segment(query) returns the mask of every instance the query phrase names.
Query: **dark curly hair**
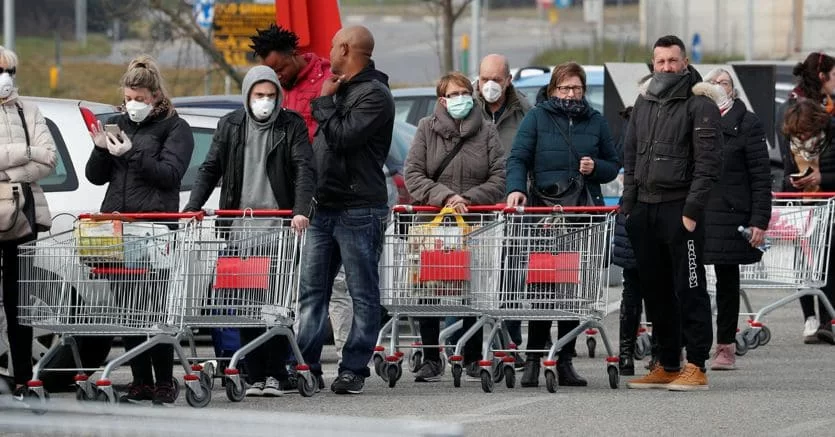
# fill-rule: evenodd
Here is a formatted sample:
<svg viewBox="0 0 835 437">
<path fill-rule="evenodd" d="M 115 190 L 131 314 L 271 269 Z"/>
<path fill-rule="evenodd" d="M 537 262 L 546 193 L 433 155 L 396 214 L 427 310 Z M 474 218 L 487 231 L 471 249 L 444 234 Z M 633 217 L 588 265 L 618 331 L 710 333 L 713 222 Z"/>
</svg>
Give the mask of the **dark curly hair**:
<svg viewBox="0 0 835 437">
<path fill-rule="evenodd" d="M 267 57 L 271 52 L 276 51 L 285 54 L 290 54 L 298 48 L 299 37 L 293 32 L 273 24 L 267 29 L 261 30 L 256 30 L 257 35 L 251 37 L 252 44 L 249 46 L 257 56 L 263 59 Z"/>
<path fill-rule="evenodd" d="M 835 67 L 835 58 L 832 57 L 822 52 L 813 52 L 808 55 L 804 61 L 796 64 L 793 70 L 793 74 L 796 79 L 797 85 L 807 98 L 819 103 L 823 100 L 824 95 L 820 92 L 823 85 L 818 73 L 826 75 Z"/>
</svg>

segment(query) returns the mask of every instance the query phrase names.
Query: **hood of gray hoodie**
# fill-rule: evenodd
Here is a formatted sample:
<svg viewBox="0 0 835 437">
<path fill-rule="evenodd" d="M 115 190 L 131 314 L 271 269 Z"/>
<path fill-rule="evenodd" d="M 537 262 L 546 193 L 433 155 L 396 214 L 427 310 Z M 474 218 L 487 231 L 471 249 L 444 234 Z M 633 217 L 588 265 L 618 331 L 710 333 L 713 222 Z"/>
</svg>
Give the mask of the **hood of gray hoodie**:
<svg viewBox="0 0 835 437">
<path fill-rule="evenodd" d="M 283 92 L 276 74 L 271 68 L 264 66 L 257 66 L 250 69 L 245 76 L 242 83 L 242 95 L 248 118 L 250 126 L 254 125 L 261 128 L 271 125 L 275 120 L 278 114 L 283 101 Z M 257 84 L 265 81 L 273 83 L 277 88 L 276 108 L 268 119 L 261 121 L 256 120 L 252 115 L 250 101 L 250 96 L 252 88 Z"/>
</svg>

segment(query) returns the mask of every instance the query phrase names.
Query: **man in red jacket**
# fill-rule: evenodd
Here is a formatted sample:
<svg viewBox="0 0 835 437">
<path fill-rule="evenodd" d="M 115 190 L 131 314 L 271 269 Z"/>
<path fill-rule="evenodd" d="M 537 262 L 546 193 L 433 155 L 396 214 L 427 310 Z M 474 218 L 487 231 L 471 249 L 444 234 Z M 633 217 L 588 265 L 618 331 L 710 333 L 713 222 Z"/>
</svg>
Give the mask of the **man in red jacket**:
<svg viewBox="0 0 835 437">
<path fill-rule="evenodd" d="M 284 92 L 284 99 L 283 106 L 301 114 L 307 123 L 311 144 L 316 131 L 317 125 L 311 114 L 310 101 L 320 96 L 323 82 L 332 75 L 330 68 L 330 61 L 313 53 L 300 53 L 298 49 L 298 36 L 291 31 L 273 24 L 266 30 L 257 30 L 257 35 L 251 37 L 252 43 L 250 47 L 261 60 L 262 65 L 268 66 L 276 72 Z"/>
<path fill-rule="evenodd" d="M 300 53 L 298 49 L 298 36 L 291 31 L 273 24 L 266 30 L 257 30 L 257 35 L 251 37 L 252 43 L 250 47 L 261 60 L 262 64 L 273 69 L 279 77 L 279 81 L 284 92 L 283 107 L 300 113 L 306 122 L 311 144 L 318 125 L 311 115 L 311 100 L 320 97 L 322 85 L 331 75 L 329 59 L 322 58 L 313 53 Z M 344 278 L 344 271 L 341 270 L 334 283 L 329 309 L 329 314 L 338 355 L 341 360 L 341 352 L 350 332 L 353 319 L 353 305 Z M 296 321 L 296 332 L 298 332 L 298 321 Z"/>
</svg>

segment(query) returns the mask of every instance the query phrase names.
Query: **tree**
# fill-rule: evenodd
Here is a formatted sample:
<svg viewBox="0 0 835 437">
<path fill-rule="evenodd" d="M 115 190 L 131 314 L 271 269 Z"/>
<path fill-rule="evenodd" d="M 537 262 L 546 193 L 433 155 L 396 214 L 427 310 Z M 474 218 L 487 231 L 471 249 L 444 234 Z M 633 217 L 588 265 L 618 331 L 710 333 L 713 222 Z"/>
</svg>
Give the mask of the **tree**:
<svg viewBox="0 0 835 437">
<path fill-rule="evenodd" d="M 239 86 L 242 85 L 243 78 L 239 72 L 233 66 L 228 63 L 221 52 L 214 47 L 213 43 L 197 24 L 192 13 L 192 7 L 183 0 L 149 0 L 149 7 L 165 16 L 172 26 L 185 37 L 189 38 L 202 49 L 219 68 L 223 72 L 234 80 Z"/>
<path fill-rule="evenodd" d="M 435 16 L 440 17 L 442 30 L 441 59 L 441 73 L 445 73 L 454 70 L 454 29 L 455 23 L 463 14 L 467 7 L 473 0 L 425 0 Z"/>
</svg>

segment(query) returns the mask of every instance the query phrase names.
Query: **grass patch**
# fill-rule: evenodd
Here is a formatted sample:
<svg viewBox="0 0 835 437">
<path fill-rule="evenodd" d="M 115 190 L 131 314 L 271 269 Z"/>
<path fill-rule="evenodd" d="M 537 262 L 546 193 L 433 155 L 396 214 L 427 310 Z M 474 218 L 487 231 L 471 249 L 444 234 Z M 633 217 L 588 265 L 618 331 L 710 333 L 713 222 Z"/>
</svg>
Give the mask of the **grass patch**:
<svg viewBox="0 0 835 437">
<path fill-rule="evenodd" d="M 90 56 L 108 56 L 111 52 L 111 43 L 109 38 L 101 34 L 88 34 L 87 42 L 86 46 L 82 46 L 81 43 L 74 40 L 65 40 L 61 41 L 61 55 L 64 60 L 71 57 Z M 16 46 L 15 51 L 23 61 L 30 59 L 46 60 L 54 64 L 56 47 L 55 40 L 51 38 L 31 37 L 20 37 L 16 39 Z"/>
<path fill-rule="evenodd" d="M 651 53 L 649 49 L 638 44 L 622 44 L 606 40 L 601 50 L 586 47 L 580 48 L 551 48 L 540 53 L 531 60 L 531 65 L 555 65 L 565 62 L 573 61 L 588 65 L 600 65 L 607 62 L 651 62 Z M 730 61 L 743 59 L 743 56 L 727 56 L 706 54 L 703 58 L 702 63 L 725 63 Z"/>
</svg>

